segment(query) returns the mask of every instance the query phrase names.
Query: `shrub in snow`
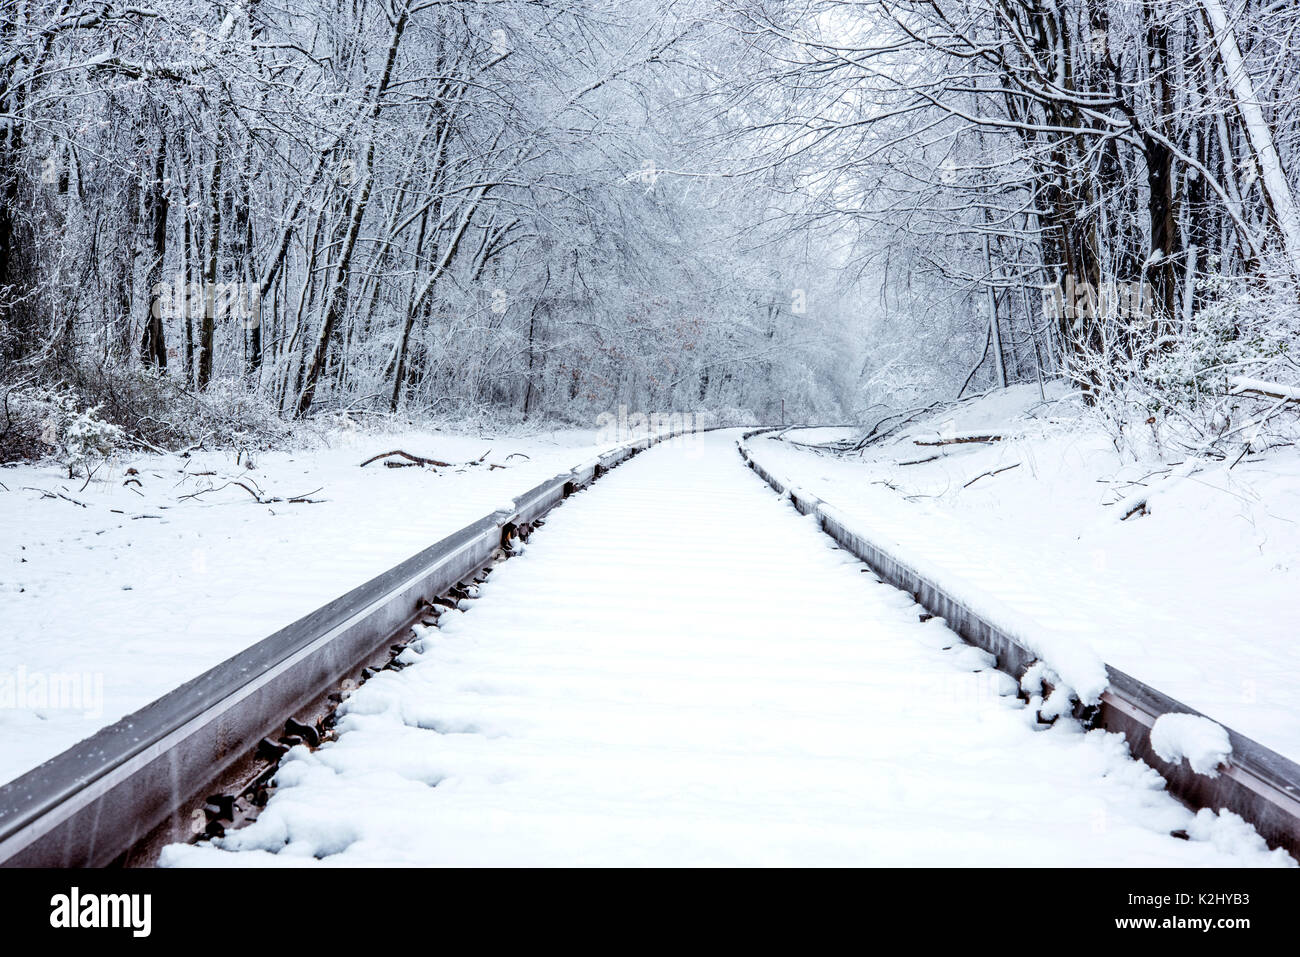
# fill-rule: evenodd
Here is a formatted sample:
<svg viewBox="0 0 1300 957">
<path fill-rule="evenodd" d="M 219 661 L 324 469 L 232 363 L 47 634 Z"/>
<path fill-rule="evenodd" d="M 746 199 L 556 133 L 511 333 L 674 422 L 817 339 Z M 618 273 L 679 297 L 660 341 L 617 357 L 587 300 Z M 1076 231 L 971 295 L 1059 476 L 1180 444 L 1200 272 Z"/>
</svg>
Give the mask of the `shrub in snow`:
<svg viewBox="0 0 1300 957">
<path fill-rule="evenodd" d="M 1078 364 L 1071 375 L 1082 384 L 1094 382 L 1095 411 L 1115 438 L 1118 449 L 1139 459 L 1189 453 L 1223 459 L 1294 441 L 1300 432 L 1296 403 L 1279 403 L 1270 398 L 1237 394 L 1231 380 L 1241 376 L 1289 385 L 1295 385 L 1294 343 L 1300 335 L 1300 311 L 1297 307 L 1294 279 L 1279 274 L 1279 278 L 1248 283 L 1237 277 L 1210 276 L 1198 284 L 1208 303 L 1197 311 L 1191 322 L 1153 338 L 1120 361 L 1098 356 L 1092 362 Z"/>
<path fill-rule="evenodd" d="M 98 406 L 78 412 L 65 426 L 62 437 L 63 459 L 71 471 L 78 467 L 89 470 L 92 463 L 107 458 L 123 444 L 125 437 L 120 428 L 100 419 Z"/>
<path fill-rule="evenodd" d="M 70 478 L 79 469 L 89 472 L 95 463 L 113 454 L 126 441 L 122 429 L 104 419 L 98 406 L 84 407 L 77 395 L 65 389 L 28 387 L 7 395 L 4 431 L 22 439 L 12 438 L 0 444 L 10 457 L 36 458 L 52 454 L 68 468 Z"/>
<path fill-rule="evenodd" d="M 0 463 L 38 458 L 49 453 L 51 445 L 42 440 L 49 437 L 46 411 L 30 399 L 24 390 L 13 387 L 6 388 L 0 387 Z"/>
<path fill-rule="evenodd" d="M 288 429 L 275 406 L 240 379 L 216 378 L 204 392 L 190 392 L 183 378 L 149 368 L 83 364 L 75 366 L 69 376 L 69 385 L 89 405 L 98 405 L 102 418 L 121 427 L 126 434 L 155 446 L 173 448 L 209 441 L 228 446 L 265 447 L 286 436 Z"/>
</svg>

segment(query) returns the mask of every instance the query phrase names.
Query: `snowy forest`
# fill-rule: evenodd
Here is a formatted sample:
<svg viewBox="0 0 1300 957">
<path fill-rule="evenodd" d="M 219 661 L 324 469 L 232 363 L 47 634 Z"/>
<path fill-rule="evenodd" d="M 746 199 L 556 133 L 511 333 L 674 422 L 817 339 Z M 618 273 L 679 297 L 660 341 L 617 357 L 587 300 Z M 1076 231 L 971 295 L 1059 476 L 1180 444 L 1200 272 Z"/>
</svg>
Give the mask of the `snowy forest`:
<svg viewBox="0 0 1300 957">
<path fill-rule="evenodd" d="M 360 910 L 344 867 L 1005 867 L 1018 920 L 1046 928 L 1242 929 L 1295 887 L 1251 900 L 1237 876 L 1200 884 L 1155 868 L 1300 865 L 1300 0 L 0 0 L 0 867 L 315 867 L 337 912 L 291 925 L 328 932 L 400 910 L 391 894 Z M 962 917 L 924 874 L 914 893 L 892 878 L 884 916 L 915 938 L 933 928 L 907 918 L 927 903 L 967 946 L 995 884 Z M 55 871 L 20 917 L 58 930 L 123 900 Z M 194 886 L 161 880 L 158 913 L 192 939 Z M 1085 894 L 1024 894 L 1062 867 L 1089 868 Z M 1143 866 L 1140 882 L 1093 869 Z"/>
<path fill-rule="evenodd" d="M 853 422 L 1010 383 L 1071 379 L 1114 430 L 1169 422 L 1199 447 L 1238 443 L 1231 382 L 1294 383 L 1300 261 L 1300 68 L 1294 0 L 389 0 L 157 1 L 5 0 L 0 18 L 0 371 L 5 458 L 34 454 L 52 443 L 49 427 L 166 446 L 205 434 L 257 434 L 336 412 L 581 423 L 613 408 L 702 411 L 739 422 Z"/>
</svg>

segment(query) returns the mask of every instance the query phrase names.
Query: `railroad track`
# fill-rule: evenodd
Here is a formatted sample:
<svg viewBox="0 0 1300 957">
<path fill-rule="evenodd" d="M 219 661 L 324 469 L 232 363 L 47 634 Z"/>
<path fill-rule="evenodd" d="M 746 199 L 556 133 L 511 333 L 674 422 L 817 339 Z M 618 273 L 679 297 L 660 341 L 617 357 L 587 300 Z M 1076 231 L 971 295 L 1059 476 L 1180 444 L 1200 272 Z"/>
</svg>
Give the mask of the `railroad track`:
<svg viewBox="0 0 1300 957">
<path fill-rule="evenodd" d="M 390 663 L 416 623 L 431 615 L 431 603 L 448 595 L 455 602 L 512 542 L 575 491 L 666 436 L 629 442 L 567 473 L 559 474 L 515 499 L 513 509 L 494 512 L 184 684 L 0 788 L 0 865 L 11 867 L 149 866 L 165 844 L 214 834 L 255 814 L 266 784 L 288 745 L 328 734 L 329 714 L 344 691 Z"/>
<path fill-rule="evenodd" d="M 513 509 L 490 514 L 0 788 L 0 864 L 7 866 L 61 866 L 150 865 L 163 845 L 221 833 L 257 814 L 281 754 L 295 742 L 314 744 L 330 734 L 331 714 L 342 690 L 393 663 L 415 624 L 433 615 L 430 602 L 454 603 L 464 598 L 515 538 L 523 535 L 567 496 L 654 443 L 658 438 L 631 443 L 541 484 L 515 500 Z M 1198 713 L 1124 673 L 1109 668 L 1110 685 L 1090 723 L 1126 735 L 1133 753 L 1166 776 L 1171 792 L 1193 807 L 1229 808 L 1252 822 L 1268 842 L 1300 858 L 1300 766 L 1231 730 L 1232 761 L 1216 779 L 1162 761 L 1151 749 L 1148 731 L 1161 713 Z M 998 668 L 1018 677 L 1036 658 L 1009 629 L 975 612 L 814 498 L 772 474 L 755 458 L 746 441 L 763 430 L 747 432 L 737 446 L 746 464 L 802 513 L 814 515 L 824 531 L 886 581 L 907 592 L 964 639 L 996 656 Z"/>
<path fill-rule="evenodd" d="M 1132 754 L 1157 770 L 1167 780 L 1169 791 L 1192 808 L 1230 809 L 1254 825 L 1271 847 L 1281 847 L 1300 860 L 1300 765 L 1226 726 L 1232 749 L 1228 762 L 1214 778 L 1192 771 L 1188 763 L 1171 764 L 1158 756 L 1150 744 L 1150 730 L 1162 714 L 1188 714 L 1211 718 L 1108 664 L 1108 685 L 1095 712 L 1077 715 L 1090 725 L 1125 735 Z M 823 531 L 887 582 L 904 591 L 964 639 L 996 657 L 998 668 L 1018 679 L 1039 658 L 1019 640 L 1013 630 L 973 610 L 953 594 L 897 556 L 862 529 L 853 527 L 832 507 L 769 470 L 755 456 L 747 440 L 770 429 L 748 431 L 737 445 L 744 462 L 779 494 L 789 494 L 791 503 L 801 514 L 814 516 Z"/>
</svg>

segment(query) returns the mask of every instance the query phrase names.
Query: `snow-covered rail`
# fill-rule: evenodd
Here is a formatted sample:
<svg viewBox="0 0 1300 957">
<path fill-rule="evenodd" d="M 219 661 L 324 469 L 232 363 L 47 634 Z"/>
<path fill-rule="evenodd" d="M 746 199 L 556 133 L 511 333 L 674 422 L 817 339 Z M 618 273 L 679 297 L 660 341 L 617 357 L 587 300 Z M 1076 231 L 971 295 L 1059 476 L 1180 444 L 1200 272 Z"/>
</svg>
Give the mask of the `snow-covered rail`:
<svg viewBox="0 0 1300 957">
<path fill-rule="evenodd" d="M 1159 774 L 1131 759 L 1118 735 L 1082 730 L 1071 718 L 1048 725 L 1018 699 L 1013 679 L 992 667 L 992 657 L 962 640 L 773 495 L 736 455 L 735 436 L 715 435 L 661 444 L 555 512 L 522 553 L 493 572 L 476 601 L 418 628 L 397 669 L 383 671 L 352 693 L 338 710 L 333 739 L 318 748 L 299 745 L 281 759 L 269 801 L 254 821 L 215 840 L 164 848 L 164 866 L 589 865 L 1208 865 L 1289 863 L 1235 816 L 1190 811 L 1165 792 Z"/>
<path fill-rule="evenodd" d="M 188 837 L 205 827 L 205 795 L 237 793 L 268 759 L 256 752 L 261 741 L 281 734 L 288 721 L 328 709 L 329 696 L 345 681 L 358 678 L 364 668 L 387 661 L 390 646 L 426 613 L 427 603 L 485 568 L 514 528 L 535 522 L 573 492 L 660 439 L 656 437 L 631 441 L 577 468 L 542 483 L 513 501 L 513 506 L 493 512 L 272 635 L 0 788 L 0 866 L 94 866 L 149 863 L 162 843 Z"/>
<path fill-rule="evenodd" d="M 1165 761 L 1152 745 L 1151 730 L 1161 715 L 1205 715 L 1107 664 L 1105 687 L 1095 708 L 1077 709 L 1090 725 L 1125 735 L 1132 753 L 1162 773 L 1172 793 L 1194 808 L 1229 809 L 1253 824 L 1271 846 L 1282 847 L 1300 859 L 1300 765 L 1227 727 L 1230 755 L 1213 776 L 1193 769 L 1191 761 Z M 747 440 L 765 430 L 748 431 L 737 445 L 745 462 L 778 493 L 787 494 L 798 512 L 813 516 L 827 535 L 872 568 L 881 578 L 908 593 L 964 639 L 995 656 L 998 668 L 1018 678 L 1041 657 L 1028 647 L 1020 627 L 999 620 L 997 615 L 975 607 L 966 596 L 958 595 L 938 577 L 917 568 L 915 562 L 901 556 L 837 512 L 832 505 L 774 474 L 755 456 Z"/>
<path fill-rule="evenodd" d="M 329 859 L 332 863 L 948 863 L 1211 864 L 1277 861 L 1241 823 L 1195 816 L 1151 788 L 1156 775 L 1130 761 L 1113 738 L 1045 728 L 1014 700 L 1015 682 L 991 668 L 992 658 L 926 618 L 911 598 L 861 573 L 864 544 L 828 526 L 826 509 L 794 490 L 793 502 L 846 547 L 838 551 L 744 470 L 728 438 L 659 448 L 559 512 L 525 557 L 492 576 L 479 603 L 423 628 L 427 599 L 445 594 L 489 564 L 509 526 L 533 523 L 573 491 L 652 443 L 642 440 L 556 478 L 0 789 L 0 863 L 13 866 L 150 863 L 164 843 L 189 839 L 206 822 L 204 795 L 237 793 L 254 765 L 264 777 L 278 762 L 253 750 L 296 717 L 305 726 L 341 682 L 389 655 L 395 637 L 418 631 L 393 670 L 381 671 L 349 697 L 335 739 L 315 750 L 308 734 L 278 765 L 276 789 L 255 822 L 214 845 L 171 844 L 164 864 L 205 864 L 232 850 L 247 864 Z M 1174 788 L 1199 805 L 1237 807 L 1277 844 L 1276 790 L 1286 791 L 1290 762 L 1273 772 L 1236 736 L 1232 767 L 1218 781 L 1253 775 L 1267 807 Z M 1010 671 L 1027 662 L 1025 649 L 991 624 L 900 578 L 905 589 Z M 1156 715 L 1178 703 L 1129 692 L 1114 673 L 1101 723 L 1121 731 L 1126 706 Z M 865 559 L 885 581 L 900 574 L 878 553 Z"/>
</svg>

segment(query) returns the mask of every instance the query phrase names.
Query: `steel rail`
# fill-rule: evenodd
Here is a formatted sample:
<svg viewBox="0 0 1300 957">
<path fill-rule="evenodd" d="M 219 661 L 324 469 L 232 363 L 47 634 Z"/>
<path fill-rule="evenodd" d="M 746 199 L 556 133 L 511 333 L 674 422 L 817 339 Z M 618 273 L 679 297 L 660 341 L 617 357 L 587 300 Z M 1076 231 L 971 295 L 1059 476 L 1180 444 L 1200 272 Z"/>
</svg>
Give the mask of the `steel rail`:
<svg viewBox="0 0 1300 957">
<path fill-rule="evenodd" d="M 1092 726 L 1124 734 L 1132 754 L 1158 771 L 1167 780 L 1169 792 L 1193 808 L 1229 809 L 1251 823 L 1271 847 L 1282 847 L 1300 860 L 1300 765 L 1226 726 L 1233 751 L 1215 778 L 1194 772 L 1186 761 L 1175 764 L 1162 760 L 1150 744 L 1150 730 L 1161 714 L 1204 714 L 1107 664 L 1108 686 L 1097 708 L 1079 715 Z M 779 494 L 789 494 L 792 505 L 802 514 L 814 516 L 824 532 L 888 583 L 912 595 L 916 601 L 965 640 L 995 656 L 998 668 L 1017 678 L 1039 657 L 1017 640 L 1015 631 L 976 611 L 848 522 L 831 505 L 773 473 L 755 458 L 747 440 L 770 429 L 747 431 L 736 445 L 745 463 Z"/>
<path fill-rule="evenodd" d="M 513 509 L 495 511 L 235 655 L 0 788 L 0 867 L 84 867 L 153 862 L 134 850 L 147 840 L 159 843 L 188 836 L 192 829 L 184 814 L 240 762 L 248 762 L 259 743 L 307 707 L 320 701 L 426 614 L 426 603 L 487 566 L 503 543 L 503 534 L 539 519 L 574 491 L 671 433 L 628 442 L 515 497 Z"/>
<path fill-rule="evenodd" d="M 504 531 L 538 520 L 571 493 L 665 436 L 631 442 L 515 497 L 513 509 L 495 511 L 233 657 L 0 788 L 0 866 L 102 866 L 122 861 L 152 834 L 186 835 L 189 822 L 181 813 L 270 734 L 331 689 L 423 616 L 426 599 L 442 594 L 485 567 L 500 546 Z M 1252 823 L 1268 842 L 1300 857 L 1300 766 L 1228 728 L 1233 754 L 1216 779 L 1161 760 L 1150 747 L 1149 730 L 1161 713 L 1200 713 L 1114 668 L 1108 668 L 1110 684 L 1090 722 L 1125 735 L 1133 753 L 1163 774 L 1172 793 L 1194 807 L 1228 808 Z M 776 477 L 754 458 L 745 441 L 764 429 L 747 432 L 737 446 L 747 465 L 804 514 L 814 514 L 825 532 L 889 583 L 908 592 L 965 639 L 993 654 L 1000 669 L 1018 677 L 1036 658 L 1009 630 L 977 613 L 847 523 L 822 501 Z"/>
</svg>

